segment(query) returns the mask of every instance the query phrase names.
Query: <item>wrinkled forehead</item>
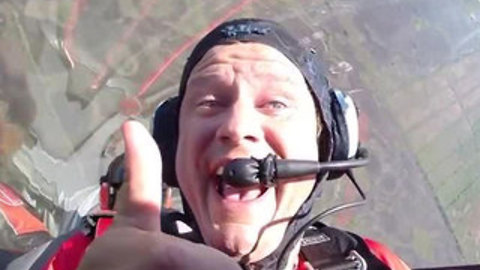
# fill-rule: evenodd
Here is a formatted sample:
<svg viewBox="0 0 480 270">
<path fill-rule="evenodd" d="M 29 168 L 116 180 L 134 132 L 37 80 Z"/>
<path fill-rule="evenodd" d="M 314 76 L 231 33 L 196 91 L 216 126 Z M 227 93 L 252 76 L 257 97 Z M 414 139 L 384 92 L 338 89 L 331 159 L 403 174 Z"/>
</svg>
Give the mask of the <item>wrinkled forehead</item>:
<svg viewBox="0 0 480 270">
<path fill-rule="evenodd" d="M 231 44 L 216 45 L 209 49 L 193 69 L 188 81 L 187 86 L 191 83 L 201 81 L 202 78 L 228 76 L 228 72 L 241 73 L 245 75 L 253 75 L 281 82 L 300 83 L 305 84 L 305 79 L 300 70 L 285 55 L 275 48 L 264 44 L 252 42 L 236 42 Z"/>
</svg>

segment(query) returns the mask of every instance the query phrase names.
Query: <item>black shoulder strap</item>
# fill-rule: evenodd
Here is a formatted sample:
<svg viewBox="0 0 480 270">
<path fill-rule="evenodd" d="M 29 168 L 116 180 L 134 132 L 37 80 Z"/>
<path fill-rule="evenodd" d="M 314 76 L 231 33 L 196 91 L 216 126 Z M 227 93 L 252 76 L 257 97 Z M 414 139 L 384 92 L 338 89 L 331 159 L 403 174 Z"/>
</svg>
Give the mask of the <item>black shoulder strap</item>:
<svg viewBox="0 0 480 270">
<path fill-rule="evenodd" d="M 306 231 L 301 243 L 301 255 L 316 269 L 372 269 L 387 270 L 390 269 L 371 253 L 362 238 L 357 235 L 327 226 L 322 223 L 316 223 Z"/>
</svg>

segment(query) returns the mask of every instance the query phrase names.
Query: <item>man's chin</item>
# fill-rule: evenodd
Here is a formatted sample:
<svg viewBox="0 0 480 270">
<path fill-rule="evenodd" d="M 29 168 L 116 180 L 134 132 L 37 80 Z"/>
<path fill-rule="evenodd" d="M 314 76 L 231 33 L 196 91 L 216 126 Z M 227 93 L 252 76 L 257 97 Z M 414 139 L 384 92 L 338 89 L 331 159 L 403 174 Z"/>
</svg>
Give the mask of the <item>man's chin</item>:
<svg viewBox="0 0 480 270">
<path fill-rule="evenodd" d="M 276 224 L 275 226 L 260 226 L 258 223 L 257 226 L 235 223 L 227 223 L 225 224 L 219 224 L 213 228 L 209 237 L 207 236 L 205 240 L 209 246 L 211 246 L 223 252 L 233 258 L 247 262 L 253 262 L 258 261 L 267 256 L 275 250 L 281 242 L 282 238 L 277 236 L 283 236 L 287 224 L 285 223 Z"/>
<path fill-rule="evenodd" d="M 260 229 L 254 227 L 250 225 L 240 224 L 222 224 L 214 233 L 214 237 L 211 237 L 211 245 L 225 253 L 231 257 L 240 258 L 252 252 L 255 247 L 257 243 L 258 238 Z"/>
</svg>

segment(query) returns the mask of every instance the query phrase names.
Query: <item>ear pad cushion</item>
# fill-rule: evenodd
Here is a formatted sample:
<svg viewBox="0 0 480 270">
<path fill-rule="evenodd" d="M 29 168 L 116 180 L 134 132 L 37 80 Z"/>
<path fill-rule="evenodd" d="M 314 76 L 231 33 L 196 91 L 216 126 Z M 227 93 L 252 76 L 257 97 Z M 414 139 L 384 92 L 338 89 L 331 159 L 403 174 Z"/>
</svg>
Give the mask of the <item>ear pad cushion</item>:
<svg viewBox="0 0 480 270">
<path fill-rule="evenodd" d="M 153 119 L 153 133 L 152 135 L 160 150 L 162 158 L 162 174 L 163 182 L 172 187 L 178 187 L 175 169 L 175 155 L 177 147 L 178 135 L 178 115 L 179 117 L 178 107 L 179 97 L 173 97 L 160 104 L 156 110 Z"/>
</svg>

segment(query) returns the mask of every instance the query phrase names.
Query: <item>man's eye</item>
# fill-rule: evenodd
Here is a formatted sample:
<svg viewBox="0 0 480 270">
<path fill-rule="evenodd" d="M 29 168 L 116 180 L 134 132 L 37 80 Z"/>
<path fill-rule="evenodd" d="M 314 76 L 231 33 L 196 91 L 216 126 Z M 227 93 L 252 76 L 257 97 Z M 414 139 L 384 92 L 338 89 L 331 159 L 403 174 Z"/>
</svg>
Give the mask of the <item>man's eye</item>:
<svg viewBox="0 0 480 270">
<path fill-rule="evenodd" d="M 267 102 L 265 105 L 266 108 L 275 110 L 279 110 L 284 109 L 288 107 L 284 102 L 276 100 L 274 100 Z"/>
</svg>

